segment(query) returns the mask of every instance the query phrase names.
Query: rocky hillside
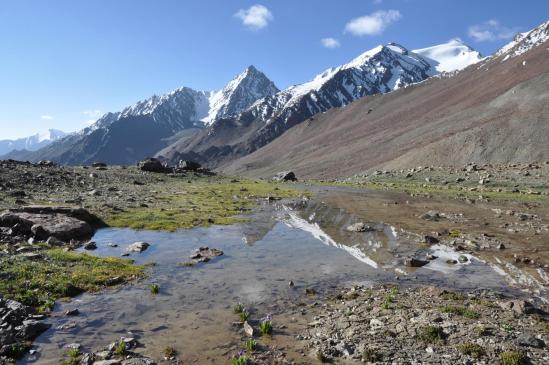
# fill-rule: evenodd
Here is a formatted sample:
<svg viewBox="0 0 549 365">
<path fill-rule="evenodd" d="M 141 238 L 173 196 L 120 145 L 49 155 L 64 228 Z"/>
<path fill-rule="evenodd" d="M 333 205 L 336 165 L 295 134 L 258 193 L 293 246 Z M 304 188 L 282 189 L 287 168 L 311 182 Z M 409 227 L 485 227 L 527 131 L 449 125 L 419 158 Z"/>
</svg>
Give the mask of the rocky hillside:
<svg viewBox="0 0 549 365">
<path fill-rule="evenodd" d="M 372 168 L 385 167 L 395 168 L 431 165 L 461 165 L 470 162 L 511 162 L 549 160 L 549 93 L 547 89 L 549 82 L 549 60 L 548 53 L 549 21 L 529 32 L 523 33 L 493 56 L 452 76 L 435 77 L 422 83 L 386 94 L 363 98 L 343 108 L 338 108 L 316 116 L 288 131 L 271 143 L 251 154 L 222 167 L 226 172 L 268 176 L 280 170 L 293 169 L 298 176 L 321 177 L 349 176 Z"/>
<path fill-rule="evenodd" d="M 251 66 L 236 77 L 222 90 L 213 92 L 205 91 L 197 91 L 187 87 L 181 88 L 160 96 L 155 95 L 115 113 L 107 113 L 91 126 L 79 132 L 70 135 L 26 157 L 30 160 L 51 160 L 64 164 L 84 164 L 99 161 L 115 164 L 132 164 L 146 157 L 151 156 L 169 144 L 170 137 L 187 130 L 195 131 L 219 117 L 228 117 L 245 109 L 258 99 L 278 92 L 276 86 L 261 72 Z"/>
<path fill-rule="evenodd" d="M 446 70 L 453 71 L 479 61 L 479 54 L 459 43 L 457 53 L 461 57 L 459 62 L 448 64 L 448 58 L 452 58 L 452 54 L 432 52 L 428 53 L 429 58 L 410 51 L 398 44 L 391 43 L 384 46 L 379 46 L 362 54 L 347 64 L 326 70 L 307 83 L 292 86 L 285 90 L 259 100 L 248 109 L 236 117 L 219 119 L 208 128 L 192 138 L 179 141 L 165 150 L 160 152 L 159 156 L 174 162 L 180 159 L 195 159 L 214 167 L 238 157 L 246 155 L 269 143 L 290 128 L 321 112 L 344 106 L 364 96 L 390 92 L 424 80 L 439 73 L 438 66 L 445 61 Z M 449 44 L 444 47 L 450 51 L 456 49 L 456 44 Z"/>
</svg>

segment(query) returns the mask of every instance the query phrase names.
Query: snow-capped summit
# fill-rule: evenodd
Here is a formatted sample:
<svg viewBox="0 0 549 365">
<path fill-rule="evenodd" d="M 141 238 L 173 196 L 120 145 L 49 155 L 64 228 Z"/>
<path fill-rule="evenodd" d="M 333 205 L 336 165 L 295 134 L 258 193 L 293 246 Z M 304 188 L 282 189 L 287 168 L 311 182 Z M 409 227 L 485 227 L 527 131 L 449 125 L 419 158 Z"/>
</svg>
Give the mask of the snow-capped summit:
<svg viewBox="0 0 549 365">
<path fill-rule="evenodd" d="M 6 154 L 14 150 L 21 150 L 34 151 L 46 146 L 54 141 L 59 140 L 67 134 L 59 130 L 53 129 L 48 129 L 48 130 L 40 132 L 34 135 L 14 140 L 0 140 L 0 155 Z"/>
<path fill-rule="evenodd" d="M 503 61 L 504 61 L 510 58 L 518 56 L 543 43 L 549 39 L 549 21 L 546 21 L 537 27 L 529 31 L 517 34 L 514 39 L 496 52 L 494 56 L 497 57 L 505 55 Z"/>
<path fill-rule="evenodd" d="M 212 92 L 208 100 L 208 106 L 209 110 L 207 116 L 201 119 L 206 124 L 210 124 L 220 118 L 225 118 L 229 116 L 234 115 L 242 111 L 259 99 L 266 96 L 275 94 L 279 91 L 275 84 L 270 80 L 260 71 L 251 65 L 227 84 L 227 86 L 221 90 Z"/>
<path fill-rule="evenodd" d="M 40 153 L 40 159 L 45 158 L 68 164 L 88 163 L 99 160 L 109 163 L 118 163 L 123 164 L 132 163 L 155 153 L 166 146 L 170 138 L 186 130 L 191 132 L 201 128 L 217 119 L 240 113 L 260 98 L 274 94 L 279 91 L 268 78 L 254 67 L 250 66 L 230 82 L 226 87 L 219 91 L 199 91 L 186 87 L 179 88 L 163 95 L 154 95 L 147 99 L 140 101 L 117 112 L 105 114 L 92 125 L 49 146 Z M 30 156 L 36 160 L 39 156 Z"/>
<path fill-rule="evenodd" d="M 430 47 L 414 50 L 412 51 L 432 61 L 432 63 L 438 72 L 450 72 L 463 69 L 472 64 L 479 62 L 482 58 L 481 54 L 462 42 L 459 38 L 455 38 L 446 43 L 437 45 Z"/>
</svg>

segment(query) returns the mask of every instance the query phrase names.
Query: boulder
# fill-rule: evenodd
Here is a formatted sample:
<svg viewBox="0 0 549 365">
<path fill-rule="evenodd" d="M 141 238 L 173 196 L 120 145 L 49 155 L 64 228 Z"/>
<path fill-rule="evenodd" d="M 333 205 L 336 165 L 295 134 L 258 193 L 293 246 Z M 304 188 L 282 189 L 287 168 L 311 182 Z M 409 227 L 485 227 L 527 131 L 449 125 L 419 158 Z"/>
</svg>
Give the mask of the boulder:
<svg viewBox="0 0 549 365">
<path fill-rule="evenodd" d="M 194 161 L 180 160 L 177 166 L 177 168 L 181 170 L 192 171 L 196 171 L 200 169 L 201 167 L 201 165 L 197 162 Z"/>
<path fill-rule="evenodd" d="M 173 171 L 159 160 L 155 158 L 148 158 L 138 163 L 138 167 L 143 171 L 159 173 L 165 173 Z"/>
<path fill-rule="evenodd" d="M 294 172 L 290 171 L 283 171 L 285 172 L 280 172 L 273 177 L 273 180 L 278 181 L 297 181 L 297 178 Z"/>
<path fill-rule="evenodd" d="M 346 227 L 347 230 L 353 232 L 363 232 L 372 231 L 375 229 L 374 228 L 362 222 L 358 222 L 348 226 L 349 227 Z"/>
<path fill-rule="evenodd" d="M 0 226 L 10 225 L 15 226 L 17 223 L 20 231 L 26 230 L 25 234 L 32 234 L 36 240 L 45 240 L 50 237 L 54 237 L 60 240 L 69 242 L 72 239 L 80 240 L 88 238 L 93 235 L 93 229 L 87 222 L 62 214 L 57 213 L 49 214 L 18 212 L 8 212 L 0 215 Z"/>
<path fill-rule="evenodd" d="M 98 168 L 103 167 L 107 167 L 107 164 L 102 162 L 94 162 L 93 164 L 92 162 L 92 167 Z"/>
</svg>

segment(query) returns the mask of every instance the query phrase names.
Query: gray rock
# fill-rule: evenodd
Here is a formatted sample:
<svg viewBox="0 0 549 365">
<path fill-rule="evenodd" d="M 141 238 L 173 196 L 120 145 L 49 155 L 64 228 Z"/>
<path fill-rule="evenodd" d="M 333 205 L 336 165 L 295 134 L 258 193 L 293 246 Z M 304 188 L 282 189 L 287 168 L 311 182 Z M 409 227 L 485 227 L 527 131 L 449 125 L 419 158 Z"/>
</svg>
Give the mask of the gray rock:
<svg viewBox="0 0 549 365">
<path fill-rule="evenodd" d="M 405 265 L 409 267 L 421 267 L 426 265 L 430 262 L 426 260 L 424 260 L 413 258 L 406 258 L 404 262 Z"/>
<path fill-rule="evenodd" d="M 177 166 L 177 170 L 178 169 L 186 171 L 196 171 L 200 169 L 201 167 L 201 165 L 197 162 L 194 161 L 180 160 Z"/>
<path fill-rule="evenodd" d="M 83 245 L 84 249 L 89 250 L 93 250 L 97 249 L 97 245 L 96 242 L 92 241 L 90 241 Z"/>
<path fill-rule="evenodd" d="M 276 174 L 273 178 L 273 180 L 278 181 L 297 181 L 297 178 L 294 172 L 290 171 L 284 171 Z"/>
<path fill-rule="evenodd" d="M 135 242 L 127 247 L 126 251 L 131 252 L 135 252 L 140 253 L 146 250 L 150 245 L 149 243 L 145 242 Z"/>
<path fill-rule="evenodd" d="M 348 226 L 349 227 L 346 227 L 347 230 L 353 232 L 363 232 L 372 231 L 375 229 L 374 228 L 362 222 L 358 222 Z"/>
<path fill-rule="evenodd" d="M 438 239 L 435 237 L 429 235 L 425 235 L 424 238 L 425 243 L 430 244 L 435 244 L 439 243 L 439 239 Z"/>
<path fill-rule="evenodd" d="M 172 171 L 172 169 L 165 165 L 159 160 L 155 158 L 149 158 L 147 159 L 142 161 L 138 163 L 138 167 L 143 171 L 159 173 L 167 173 Z"/>
<path fill-rule="evenodd" d="M 543 341 L 542 340 L 527 334 L 521 334 L 517 339 L 517 343 L 520 345 L 536 348 L 543 348 L 545 345 Z"/>
</svg>

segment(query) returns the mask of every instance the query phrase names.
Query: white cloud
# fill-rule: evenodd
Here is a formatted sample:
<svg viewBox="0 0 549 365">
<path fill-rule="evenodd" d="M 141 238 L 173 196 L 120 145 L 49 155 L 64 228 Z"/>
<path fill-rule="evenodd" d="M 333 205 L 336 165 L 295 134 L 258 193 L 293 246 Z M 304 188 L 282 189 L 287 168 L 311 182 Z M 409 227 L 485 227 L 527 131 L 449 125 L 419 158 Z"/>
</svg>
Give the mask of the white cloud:
<svg viewBox="0 0 549 365">
<path fill-rule="evenodd" d="M 87 110 L 82 112 L 84 115 L 95 118 L 99 118 L 102 114 L 103 113 L 99 110 Z"/>
<path fill-rule="evenodd" d="M 41 119 L 46 120 L 53 120 L 54 118 L 53 116 L 49 115 L 43 115 L 42 114 Z"/>
<path fill-rule="evenodd" d="M 97 119 L 93 119 L 85 121 L 85 124 L 90 126 L 96 123 L 97 121 Z"/>
<path fill-rule="evenodd" d="M 382 33 L 388 26 L 402 17 L 401 13 L 397 10 L 380 10 L 368 15 L 353 19 L 346 24 L 345 29 L 345 33 L 350 33 L 357 36 L 370 35 L 376 35 Z"/>
<path fill-rule="evenodd" d="M 340 43 L 337 39 L 330 37 L 326 38 L 321 39 L 321 42 L 324 47 L 327 48 L 331 49 L 340 47 Z"/>
<path fill-rule="evenodd" d="M 273 16 L 270 10 L 266 7 L 262 5 L 254 5 L 247 9 L 241 9 L 234 15 L 241 20 L 243 25 L 252 30 L 258 30 L 264 28 L 268 26 L 269 22 L 273 20 Z"/>
<path fill-rule="evenodd" d="M 512 39 L 517 32 L 519 28 L 511 28 L 501 25 L 499 21 L 492 19 L 478 25 L 474 25 L 469 27 L 468 31 L 468 35 L 472 38 L 477 42 L 491 42 L 499 40 Z"/>
<path fill-rule="evenodd" d="M 372 0 L 372 3 L 375 4 L 380 4 L 384 1 L 382 0 Z"/>
</svg>

